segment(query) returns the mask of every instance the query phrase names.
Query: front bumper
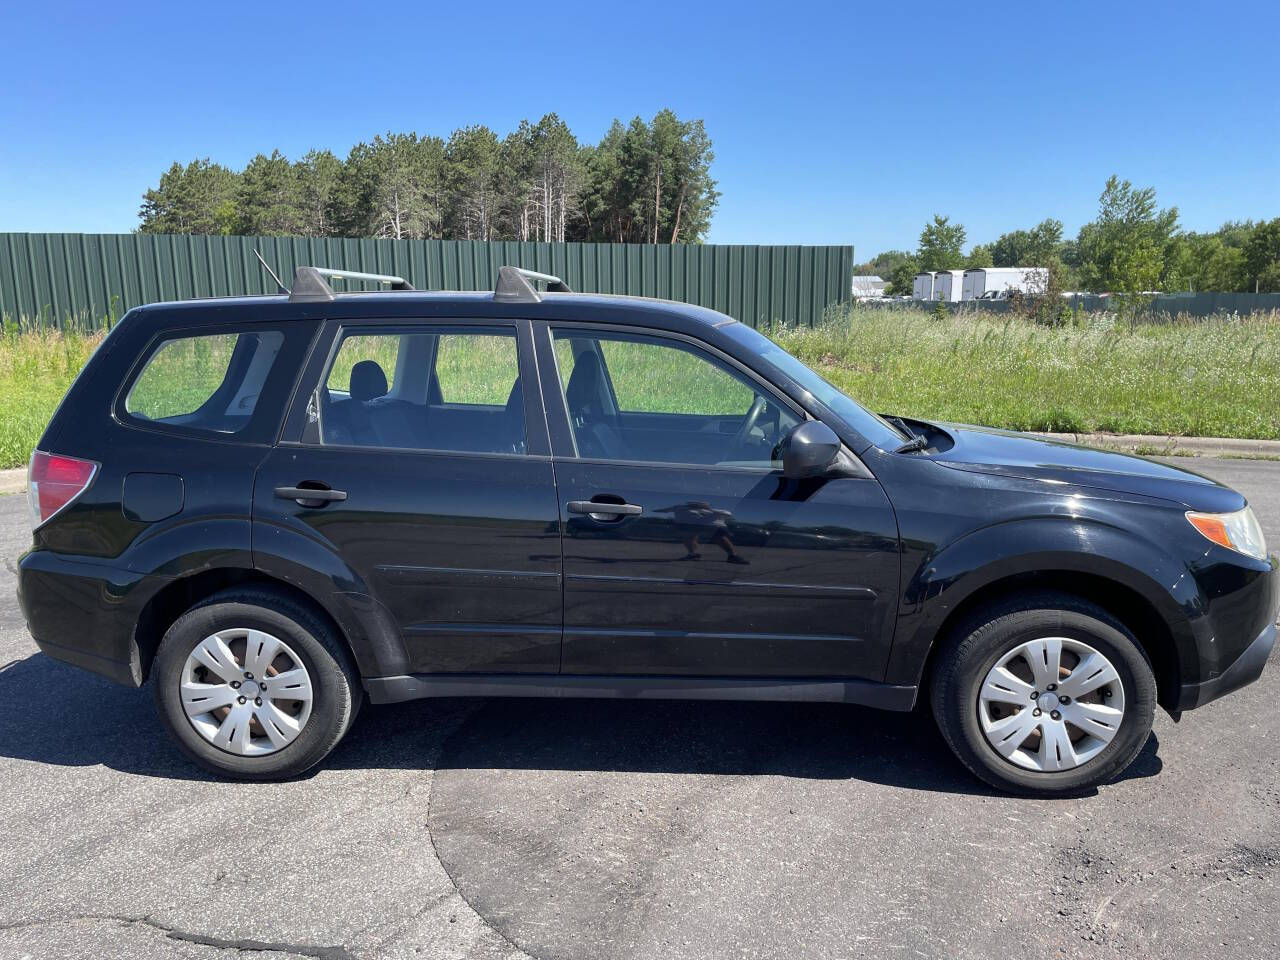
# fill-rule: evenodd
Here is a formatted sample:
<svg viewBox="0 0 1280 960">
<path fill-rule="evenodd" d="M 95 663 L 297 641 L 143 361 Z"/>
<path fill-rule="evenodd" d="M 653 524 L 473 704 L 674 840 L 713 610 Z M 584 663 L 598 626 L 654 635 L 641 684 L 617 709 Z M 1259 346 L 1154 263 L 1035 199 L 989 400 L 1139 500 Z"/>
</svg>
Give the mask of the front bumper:
<svg viewBox="0 0 1280 960">
<path fill-rule="evenodd" d="M 1211 679 L 1197 683 L 1185 683 L 1180 687 L 1179 710 L 1187 710 L 1197 708 L 1237 690 L 1259 679 L 1275 645 L 1277 636 L 1277 626 L 1273 623 L 1266 627 L 1222 673 Z"/>
</svg>

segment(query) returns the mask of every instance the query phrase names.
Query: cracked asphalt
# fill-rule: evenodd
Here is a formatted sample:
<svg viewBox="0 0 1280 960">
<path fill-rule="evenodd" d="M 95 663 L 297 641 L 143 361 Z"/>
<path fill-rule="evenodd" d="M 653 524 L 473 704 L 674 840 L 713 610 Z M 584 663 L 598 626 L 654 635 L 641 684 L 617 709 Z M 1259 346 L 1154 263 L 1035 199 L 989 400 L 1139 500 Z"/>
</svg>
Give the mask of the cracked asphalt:
<svg viewBox="0 0 1280 960">
<path fill-rule="evenodd" d="M 13 602 L 13 562 L 29 540 L 25 500 L 7 495 L 0 504 L 0 958 L 314 957 L 327 958 L 991 957 L 1001 956 L 1274 958 L 1280 950 L 1280 752 L 1274 750 L 1280 670 L 1275 658 L 1260 683 L 1173 723 L 1160 713 L 1152 739 L 1125 778 L 1090 797 L 1055 802 L 1012 799 L 987 791 L 951 758 L 925 715 L 895 715 L 833 705 L 551 701 L 447 701 L 368 708 L 331 759 L 301 782 L 271 785 L 217 783 L 186 763 L 160 732 L 148 690 L 131 692 L 38 655 Z M 1273 546 L 1280 546 L 1280 462 L 1173 460 L 1227 481 L 1250 496 Z"/>
</svg>

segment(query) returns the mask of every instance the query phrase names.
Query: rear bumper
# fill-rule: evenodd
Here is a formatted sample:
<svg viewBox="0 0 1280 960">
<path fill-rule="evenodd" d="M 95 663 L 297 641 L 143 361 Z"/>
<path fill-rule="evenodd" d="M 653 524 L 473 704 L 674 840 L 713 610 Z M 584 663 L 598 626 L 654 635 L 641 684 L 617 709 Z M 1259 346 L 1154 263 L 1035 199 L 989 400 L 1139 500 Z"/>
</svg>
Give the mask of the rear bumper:
<svg viewBox="0 0 1280 960">
<path fill-rule="evenodd" d="M 36 639 L 36 644 L 40 651 L 49 657 L 79 668 L 95 673 L 121 685 L 136 687 L 142 684 L 142 668 L 136 645 L 130 644 L 130 657 L 126 660 L 117 660 L 81 649 L 61 645 L 44 640 Z"/>
<path fill-rule="evenodd" d="M 1183 683 L 1180 690 L 1178 709 L 1187 710 L 1202 706 L 1239 689 L 1259 679 L 1274 647 L 1277 636 L 1277 626 L 1273 623 L 1266 627 L 1222 673 L 1211 679 L 1197 683 Z"/>
<path fill-rule="evenodd" d="M 135 637 L 136 622 L 144 602 L 166 578 L 149 577 L 99 564 L 70 560 L 48 551 L 35 550 L 20 558 L 18 570 L 17 599 L 29 630 L 39 649 L 49 657 L 98 674 L 123 685 L 137 687 L 143 682 L 143 668 Z"/>
</svg>

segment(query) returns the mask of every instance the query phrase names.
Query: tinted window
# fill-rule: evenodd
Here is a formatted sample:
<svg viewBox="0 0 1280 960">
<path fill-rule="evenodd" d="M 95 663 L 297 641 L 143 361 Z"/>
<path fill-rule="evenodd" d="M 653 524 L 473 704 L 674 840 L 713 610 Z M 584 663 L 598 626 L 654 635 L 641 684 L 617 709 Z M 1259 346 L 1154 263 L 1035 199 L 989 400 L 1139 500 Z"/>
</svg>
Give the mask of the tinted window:
<svg viewBox="0 0 1280 960">
<path fill-rule="evenodd" d="M 880 417 L 863 407 L 797 359 L 755 330 L 742 324 L 731 324 L 726 327 L 724 332 L 790 377 L 874 445 L 891 449 L 907 437 Z"/>
<path fill-rule="evenodd" d="M 492 405 L 505 405 L 518 375 L 518 362 L 515 339 L 510 336 L 494 335 L 444 334 L 439 336 L 436 358 L 436 375 L 444 403 Z"/>
<path fill-rule="evenodd" d="M 327 385 L 330 390 L 349 392 L 351 373 L 356 364 L 368 360 L 376 362 L 385 374 L 389 388 L 394 385 L 394 381 L 400 337 L 380 335 L 351 335 L 344 338 L 327 377 Z"/>
<path fill-rule="evenodd" d="M 168 339 L 153 351 L 125 398 L 125 412 L 138 419 L 170 426 L 221 433 L 236 433 L 248 424 L 284 340 L 283 333 L 265 332 L 212 334 Z"/>
<path fill-rule="evenodd" d="M 350 331 L 344 334 L 313 404 L 319 421 L 304 439 L 324 444 L 404 449 L 491 453 L 525 453 L 523 394 L 518 373 L 518 349 L 514 332 L 450 333 L 403 332 L 369 333 Z"/>
<path fill-rule="evenodd" d="M 706 353 L 680 341 L 625 335 L 596 335 L 578 330 L 555 330 L 556 356 L 566 405 L 579 456 L 619 460 L 780 468 L 779 442 L 799 423 L 798 417 L 742 373 Z"/>
</svg>

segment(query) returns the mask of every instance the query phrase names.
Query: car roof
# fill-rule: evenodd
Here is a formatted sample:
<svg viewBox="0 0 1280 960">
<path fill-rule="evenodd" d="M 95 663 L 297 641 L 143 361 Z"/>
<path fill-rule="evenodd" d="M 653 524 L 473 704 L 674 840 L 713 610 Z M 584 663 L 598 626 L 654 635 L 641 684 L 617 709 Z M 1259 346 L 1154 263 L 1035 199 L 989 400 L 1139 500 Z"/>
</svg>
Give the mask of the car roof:
<svg viewBox="0 0 1280 960">
<path fill-rule="evenodd" d="M 167 319 L 175 325 L 325 319 L 454 319 L 464 322 L 476 320 L 523 318 L 645 326 L 696 331 L 737 323 L 734 318 L 705 307 L 672 300 L 613 294 L 545 292 L 537 302 L 501 302 L 489 291 L 370 291 L 337 293 L 328 301 L 294 302 L 286 295 L 218 297 L 147 304 L 130 312 L 145 316 L 162 327 Z"/>
</svg>

